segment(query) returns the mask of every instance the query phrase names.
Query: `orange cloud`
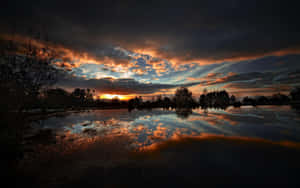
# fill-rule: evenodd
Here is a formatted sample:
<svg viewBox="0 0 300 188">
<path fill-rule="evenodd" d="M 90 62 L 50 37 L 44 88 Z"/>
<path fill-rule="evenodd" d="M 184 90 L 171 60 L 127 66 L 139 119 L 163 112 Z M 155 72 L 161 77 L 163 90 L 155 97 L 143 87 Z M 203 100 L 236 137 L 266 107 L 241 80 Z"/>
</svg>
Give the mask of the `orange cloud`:
<svg viewBox="0 0 300 188">
<path fill-rule="evenodd" d="M 226 76 L 220 77 L 221 76 L 224 74 L 220 73 L 208 73 L 206 76 L 198 78 L 190 77 L 187 78 L 188 81 L 212 81 L 208 84 L 212 84 L 221 82 L 227 80 L 228 78 L 233 76 L 237 74 L 233 72 L 229 72 Z"/>
<path fill-rule="evenodd" d="M 0 34 L 0 39 L 7 41 L 12 41 L 18 44 L 19 49 L 16 53 L 21 54 L 19 55 L 26 54 L 26 46 L 30 44 L 32 47 L 37 49 L 40 53 L 36 55 L 41 58 L 48 54 L 41 49 L 46 49 L 50 56 L 56 60 L 54 63 L 55 65 L 67 69 L 65 70 L 70 70 L 73 68 L 78 67 L 83 64 L 100 64 L 104 65 L 114 71 L 118 71 L 127 72 L 129 68 L 134 66 L 134 64 L 129 63 L 129 59 L 125 60 L 115 59 L 111 57 L 105 56 L 101 58 L 95 56 L 85 52 L 78 52 L 72 49 L 70 49 L 58 44 L 53 44 L 53 43 L 35 39 L 25 36 L 20 35 L 16 35 Z"/>
<path fill-rule="evenodd" d="M 148 73 L 147 70 L 143 69 L 132 69 L 132 73 L 133 72 L 138 75 L 144 75 Z"/>
<path fill-rule="evenodd" d="M 166 64 L 163 60 L 159 60 L 161 61 L 152 61 L 150 62 L 152 66 L 152 67 L 155 71 L 158 76 L 160 76 L 168 70 Z"/>
<path fill-rule="evenodd" d="M 290 91 L 292 88 L 292 86 L 286 85 L 281 84 L 281 85 L 263 87 L 255 88 L 246 88 L 241 84 L 235 83 L 231 83 L 224 86 L 222 87 L 238 97 L 251 96 L 270 96 L 272 95 L 280 92 L 280 93 L 288 95 Z"/>
<path fill-rule="evenodd" d="M 130 45 L 129 47 L 133 52 L 138 53 L 141 55 L 148 55 L 155 58 L 166 60 L 170 63 L 175 70 L 180 70 L 181 65 L 194 65 L 196 64 L 201 66 L 206 65 L 218 63 L 229 62 L 236 62 L 248 60 L 253 60 L 267 56 L 281 56 L 293 54 L 300 54 L 300 48 L 287 48 L 278 50 L 270 51 L 272 52 L 250 53 L 232 54 L 228 53 L 228 57 L 224 56 L 225 57 L 216 58 L 215 56 L 203 58 L 199 57 L 195 57 L 192 53 L 186 52 L 188 53 L 178 55 L 175 51 L 169 50 L 170 51 L 162 50 L 161 49 L 162 44 L 156 43 L 152 43 L 147 46 L 141 46 L 143 47 L 134 46 L 132 49 Z"/>
<path fill-rule="evenodd" d="M 260 138 L 245 137 L 239 136 L 228 136 L 211 134 L 207 133 L 203 133 L 199 135 L 181 135 L 179 131 L 170 138 L 170 139 L 164 142 L 156 143 L 153 144 L 148 146 L 144 146 L 140 148 L 141 151 L 148 152 L 159 152 L 167 149 L 171 147 L 177 147 L 186 146 L 190 143 L 194 143 L 204 141 L 213 141 L 220 140 L 224 142 L 230 142 L 231 144 L 234 142 L 237 144 L 264 144 L 265 146 L 270 145 L 268 146 L 276 145 L 278 146 L 291 148 L 300 149 L 300 143 L 298 142 L 284 141 L 272 141 Z"/>
</svg>

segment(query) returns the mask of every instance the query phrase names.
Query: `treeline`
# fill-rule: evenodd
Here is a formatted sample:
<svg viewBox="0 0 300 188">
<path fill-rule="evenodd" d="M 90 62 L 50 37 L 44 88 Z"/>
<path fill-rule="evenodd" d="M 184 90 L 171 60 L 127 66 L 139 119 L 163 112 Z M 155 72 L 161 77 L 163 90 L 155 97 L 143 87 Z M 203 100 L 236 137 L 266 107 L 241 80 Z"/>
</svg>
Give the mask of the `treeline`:
<svg viewBox="0 0 300 188">
<path fill-rule="evenodd" d="M 173 98 L 166 97 L 158 96 L 156 100 L 149 101 L 143 102 L 143 101 L 142 97 L 137 97 L 128 101 L 128 108 L 131 109 L 138 108 L 136 109 L 149 108 L 167 108 L 165 109 L 172 108 L 195 108 L 199 106 L 198 102 L 193 98 L 192 93 L 187 88 L 183 87 L 182 87 L 178 89 L 177 89 Z"/>
<path fill-rule="evenodd" d="M 235 96 L 233 95 L 232 94 L 229 98 L 229 94 L 224 90 L 225 91 L 209 92 L 210 93 L 203 92 L 205 93 L 200 96 L 199 102 L 200 106 L 205 108 L 208 107 L 226 107 L 231 105 L 237 107 L 244 105 L 250 105 L 254 106 L 261 105 L 288 105 L 294 102 L 299 101 L 299 93 L 300 89 L 298 88 L 294 88 L 296 89 L 292 90 L 289 96 L 279 93 L 275 94 L 271 96 L 263 96 L 249 97 L 247 96 L 241 99 L 242 100 L 237 100 Z"/>
<path fill-rule="evenodd" d="M 52 109 L 66 109 L 66 110 L 70 109 L 93 108 L 93 107 L 98 108 L 107 108 L 105 107 L 114 108 L 128 108 L 128 102 L 119 100 L 118 98 L 114 98 L 110 100 L 102 100 L 98 98 L 94 98 L 95 94 L 95 90 L 92 90 L 88 88 L 84 89 L 80 88 L 75 88 L 71 93 L 61 88 L 51 88 L 53 89 L 48 89 L 41 92 L 34 102 L 29 105 L 27 105 L 27 109 L 39 109 L 43 110 Z"/>
<path fill-rule="evenodd" d="M 291 100 L 291 98 L 289 96 L 278 93 L 279 94 L 274 94 L 274 95 L 269 97 L 263 96 L 261 96 L 253 98 L 245 97 L 242 101 L 243 105 L 250 105 L 254 106 L 259 105 L 286 105 L 290 104 Z"/>
<path fill-rule="evenodd" d="M 242 100 L 237 100 L 235 96 L 233 95 L 229 96 L 229 95 L 225 90 L 221 91 L 216 91 L 207 93 L 206 89 L 203 94 L 200 96 L 199 101 L 199 105 L 204 108 L 211 107 L 219 107 L 223 108 L 225 107 L 232 106 L 239 107 L 243 105 L 250 105 L 254 106 L 261 105 L 299 105 L 300 99 L 300 88 L 294 88 L 290 93 L 289 95 L 285 95 L 280 93 L 275 94 L 271 96 L 261 96 L 249 97 L 247 96 L 241 99 Z"/>
<path fill-rule="evenodd" d="M 243 99 L 239 100 L 233 95 L 230 96 L 226 90 L 219 91 L 207 92 L 207 90 L 204 90 L 203 94 L 200 96 L 198 101 L 192 97 L 192 93 L 186 88 L 182 87 L 182 88 L 177 89 L 175 94 L 173 98 L 158 96 L 156 100 L 148 101 L 143 101 L 142 97 L 137 97 L 128 101 L 128 108 L 131 109 L 138 108 L 136 109 L 151 108 L 177 108 L 199 108 L 197 107 L 206 108 L 216 108 L 225 109 L 229 106 L 239 107 L 243 105 L 250 105 L 254 106 L 261 105 L 292 105 L 298 109 L 300 102 L 300 88 L 296 88 L 291 91 L 289 96 L 278 93 L 271 96 L 245 97 Z"/>
<path fill-rule="evenodd" d="M 239 107 L 243 105 L 250 105 L 254 106 L 261 105 L 293 105 L 297 107 L 299 105 L 300 97 L 300 88 L 296 88 L 291 91 L 289 96 L 278 93 L 271 96 L 243 97 L 240 101 L 233 95 L 230 96 L 226 90 L 209 92 L 205 90 L 198 100 L 192 97 L 192 93 L 185 86 L 177 89 L 173 97 L 164 97 L 159 95 L 151 101 L 144 101 L 141 96 L 133 98 L 128 101 L 122 101 L 116 97 L 110 100 L 100 100 L 99 98 L 95 99 L 95 90 L 77 88 L 73 91 L 69 93 L 63 89 L 59 88 L 45 90 L 37 100 L 36 106 L 32 106 L 32 108 L 40 108 L 45 109 L 49 108 L 53 109 L 58 108 L 83 108 L 87 107 L 106 108 L 118 108 L 139 109 L 151 108 L 180 109 L 180 108 L 191 109 L 200 107 L 203 108 L 216 108 L 225 109 L 229 106 Z"/>
<path fill-rule="evenodd" d="M 176 89 L 176 91 L 174 97 L 170 98 L 168 97 L 164 97 L 164 98 L 160 95 L 158 96 L 156 100 L 149 101 L 143 102 L 143 101 L 142 97 L 137 97 L 128 101 L 128 108 L 131 109 L 138 108 L 136 109 L 149 108 L 167 108 L 165 109 L 172 108 L 194 108 L 199 107 L 199 105 L 197 101 L 192 97 L 192 92 L 190 92 L 187 88 L 183 87 Z"/>
<path fill-rule="evenodd" d="M 187 88 L 183 87 L 177 89 L 173 97 L 169 98 L 170 97 L 166 97 L 158 96 L 156 100 L 148 101 L 144 102 L 141 97 L 137 97 L 133 99 L 129 100 L 128 105 L 129 109 L 133 109 L 135 108 L 139 109 L 148 108 L 166 108 L 164 109 L 173 108 L 178 109 L 199 108 L 197 107 L 206 108 L 220 108 L 224 109 L 230 105 L 233 105 L 240 104 L 236 106 L 241 106 L 241 104 L 240 103 L 236 101 L 234 96 L 229 97 L 229 95 L 225 90 L 223 91 L 211 92 L 207 93 L 206 91 L 202 94 L 198 100 L 194 98 L 193 99 L 192 93 Z"/>
<path fill-rule="evenodd" d="M 199 105 L 203 108 L 214 107 L 225 108 L 231 104 L 233 104 L 237 101 L 235 101 L 235 97 L 232 95 L 230 98 L 229 95 L 225 90 L 223 91 L 216 91 L 207 93 L 206 89 L 203 94 L 200 96 L 199 101 Z"/>
</svg>

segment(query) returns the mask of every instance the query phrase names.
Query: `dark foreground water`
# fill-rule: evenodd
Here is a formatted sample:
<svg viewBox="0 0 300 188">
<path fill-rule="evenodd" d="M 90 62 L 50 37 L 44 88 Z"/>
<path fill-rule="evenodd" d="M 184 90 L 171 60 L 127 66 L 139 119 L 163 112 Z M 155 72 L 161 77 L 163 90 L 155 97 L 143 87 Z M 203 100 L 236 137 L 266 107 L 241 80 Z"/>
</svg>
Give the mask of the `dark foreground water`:
<svg viewBox="0 0 300 188">
<path fill-rule="evenodd" d="M 264 106 L 258 107 L 229 108 L 225 110 L 218 110 L 212 109 L 187 111 L 189 110 L 172 111 L 157 109 L 150 111 L 102 110 L 63 113 L 56 116 L 41 119 L 32 123 L 33 129 L 27 133 L 24 143 L 27 152 L 24 159 L 20 164 L 18 184 L 42 187 L 76 187 L 101 186 L 108 187 L 147 186 L 178 187 L 195 185 L 232 186 L 249 185 L 253 186 L 280 185 L 287 187 L 298 186 L 300 178 L 300 114 L 287 106 Z"/>
</svg>

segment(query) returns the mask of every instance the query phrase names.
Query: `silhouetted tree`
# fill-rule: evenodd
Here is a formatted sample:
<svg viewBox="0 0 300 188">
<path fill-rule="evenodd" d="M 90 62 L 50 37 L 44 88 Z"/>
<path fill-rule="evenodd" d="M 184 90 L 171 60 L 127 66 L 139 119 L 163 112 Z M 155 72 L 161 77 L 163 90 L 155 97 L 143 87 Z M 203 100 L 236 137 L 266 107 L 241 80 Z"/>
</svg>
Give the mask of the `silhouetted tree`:
<svg viewBox="0 0 300 188">
<path fill-rule="evenodd" d="M 202 94 L 199 99 L 199 103 L 202 108 L 213 107 L 218 108 L 216 107 L 224 108 L 230 105 L 230 99 L 228 93 L 225 91 L 213 91 L 215 92 L 211 92 L 204 94 Z"/>
<path fill-rule="evenodd" d="M 142 104 L 142 98 L 135 97 L 134 99 L 130 99 L 128 102 L 128 107 L 129 109 L 140 108 Z"/>
<path fill-rule="evenodd" d="M 120 102 L 120 100 L 118 96 L 116 96 L 112 98 L 112 104 L 114 105 L 118 105 Z"/>
<path fill-rule="evenodd" d="M 257 105 L 255 100 L 253 98 L 249 98 L 248 96 L 246 97 L 244 97 L 243 100 L 242 104 L 245 105 L 249 105 L 256 106 Z"/>
<path fill-rule="evenodd" d="M 164 97 L 163 102 L 163 108 L 167 108 L 167 109 L 171 107 L 172 106 L 172 102 L 170 98 L 166 97 Z"/>
<path fill-rule="evenodd" d="M 230 100 L 230 104 L 234 104 L 236 101 L 236 97 L 233 95 L 231 95 Z"/>
<path fill-rule="evenodd" d="M 17 43 L 12 40 L 8 41 L 4 39 L 0 39 L 0 115 L 1 135 L 5 135 L 9 148 L 14 154 L 9 156 L 5 156 L 5 148 L 2 147 L 2 153 L 5 157 L 4 158 L 13 160 L 20 157 L 22 153 L 22 142 L 25 128 L 28 122 L 24 110 L 28 110 L 39 106 L 39 98 L 42 91 L 55 83 L 60 72 L 57 68 L 52 65 L 52 61 L 55 57 L 52 51 L 46 48 L 40 48 L 32 46 L 30 39 L 27 44 L 23 44 Z"/>
<path fill-rule="evenodd" d="M 44 99 L 44 104 L 45 104 L 47 108 L 64 108 L 69 107 L 72 105 L 73 101 L 71 95 L 66 91 L 60 88 L 55 88 L 57 89 L 49 89 L 44 92 L 43 101 Z"/>
<path fill-rule="evenodd" d="M 199 102 L 200 106 L 205 108 L 206 106 L 207 108 L 206 96 L 207 95 L 203 94 L 201 96 L 200 94 Z"/>
<path fill-rule="evenodd" d="M 271 104 L 276 105 L 284 105 L 289 104 L 290 100 L 291 99 L 287 96 L 280 93 L 279 93 L 272 95 L 272 97 L 270 99 Z"/>
<path fill-rule="evenodd" d="M 86 94 L 85 89 L 77 88 L 75 88 L 73 92 L 71 94 L 76 100 L 77 98 L 77 103 L 79 104 L 83 104 L 85 99 Z"/>
<path fill-rule="evenodd" d="M 174 99 L 176 103 L 174 104 L 176 104 L 176 108 L 192 108 L 195 102 L 193 98 L 192 97 L 192 92 L 190 92 L 187 88 L 183 87 L 182 87 L 178 89 L 177 88 Z"/>
<path fill-rule="evenodd" d="M 162 95 L 158 95 L 156 101 L 157 104 L 161 104 L 162 102 Z"/>
<path fill-rule="evenodd" d="M 59 74 L 59 70 L 52 65 L 52 61 L 55 56 L 49 49 L 45 48 L 37 48 L 32 45 L 30 40 L 27 45 L 23 45 L 15 44 L 11 41 L 6 49 L 3 53 L 0 58 L 0 85 L 2 93 L 1 100 L 6 100 L 0 103 L 5 103 L 11 105 L 6 107 L 21 110 L 25 108 L 29 108 L 32 104 L 36 102 L 42 88 L 46 88 L 51 85 L 55 83 Z M 3 98 L 4 95 L 7 98 Z"/>
<path fill-rule="evenodd" d="M 293 101 L 300 101 L 300 87 L 296 87 L 298 88 L 294 88 L 290 93 L 290 95 Z"/>
<path fill-rule="evenodd" d="M 188 118 L 191 113 L 192 115 L 192 108 L 177 108 L 176 110 L 176 114 L 179 118 L 183 119 L 187 119 Z"/>
<path fill-rule="evenodd" d="M 242 103 L 239 101 L 237 101 L 232 104 L 234 107 L 238 107 L 242 106 Z"/>
<path fill-rule="evenodd" d="M 296 109 L 297 111 L 298 112 L 299 112 L 300 106 L 300 87 L 296 87 L 298 88 L 294 88 L 290 93 L 291 99 L 292 100 L 291 104 L 292 108 Z"/>
<path fill-rule="evenodd" d="M 256 99 L 256 103 L 259 105 L 267 105 L 271 104 L 269 98 L 268 98 L 264 96 L 260 96 Z"/>
</svg>

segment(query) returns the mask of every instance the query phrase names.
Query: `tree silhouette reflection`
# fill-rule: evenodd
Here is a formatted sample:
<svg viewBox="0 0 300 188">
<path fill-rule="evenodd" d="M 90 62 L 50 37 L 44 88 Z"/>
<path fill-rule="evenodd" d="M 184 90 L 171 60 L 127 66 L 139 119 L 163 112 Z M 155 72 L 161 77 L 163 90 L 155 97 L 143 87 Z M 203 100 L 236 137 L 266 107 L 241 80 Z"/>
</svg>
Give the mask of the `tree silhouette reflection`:
<svg viewBox="0 0 300 188">
<path fill-rule="evenodd" d="M 177 118 L 178 117 L 182 119 L 187 119 L 192 113 L 192 108 L 177 108 L 176 111 Z"/>
</svg>

